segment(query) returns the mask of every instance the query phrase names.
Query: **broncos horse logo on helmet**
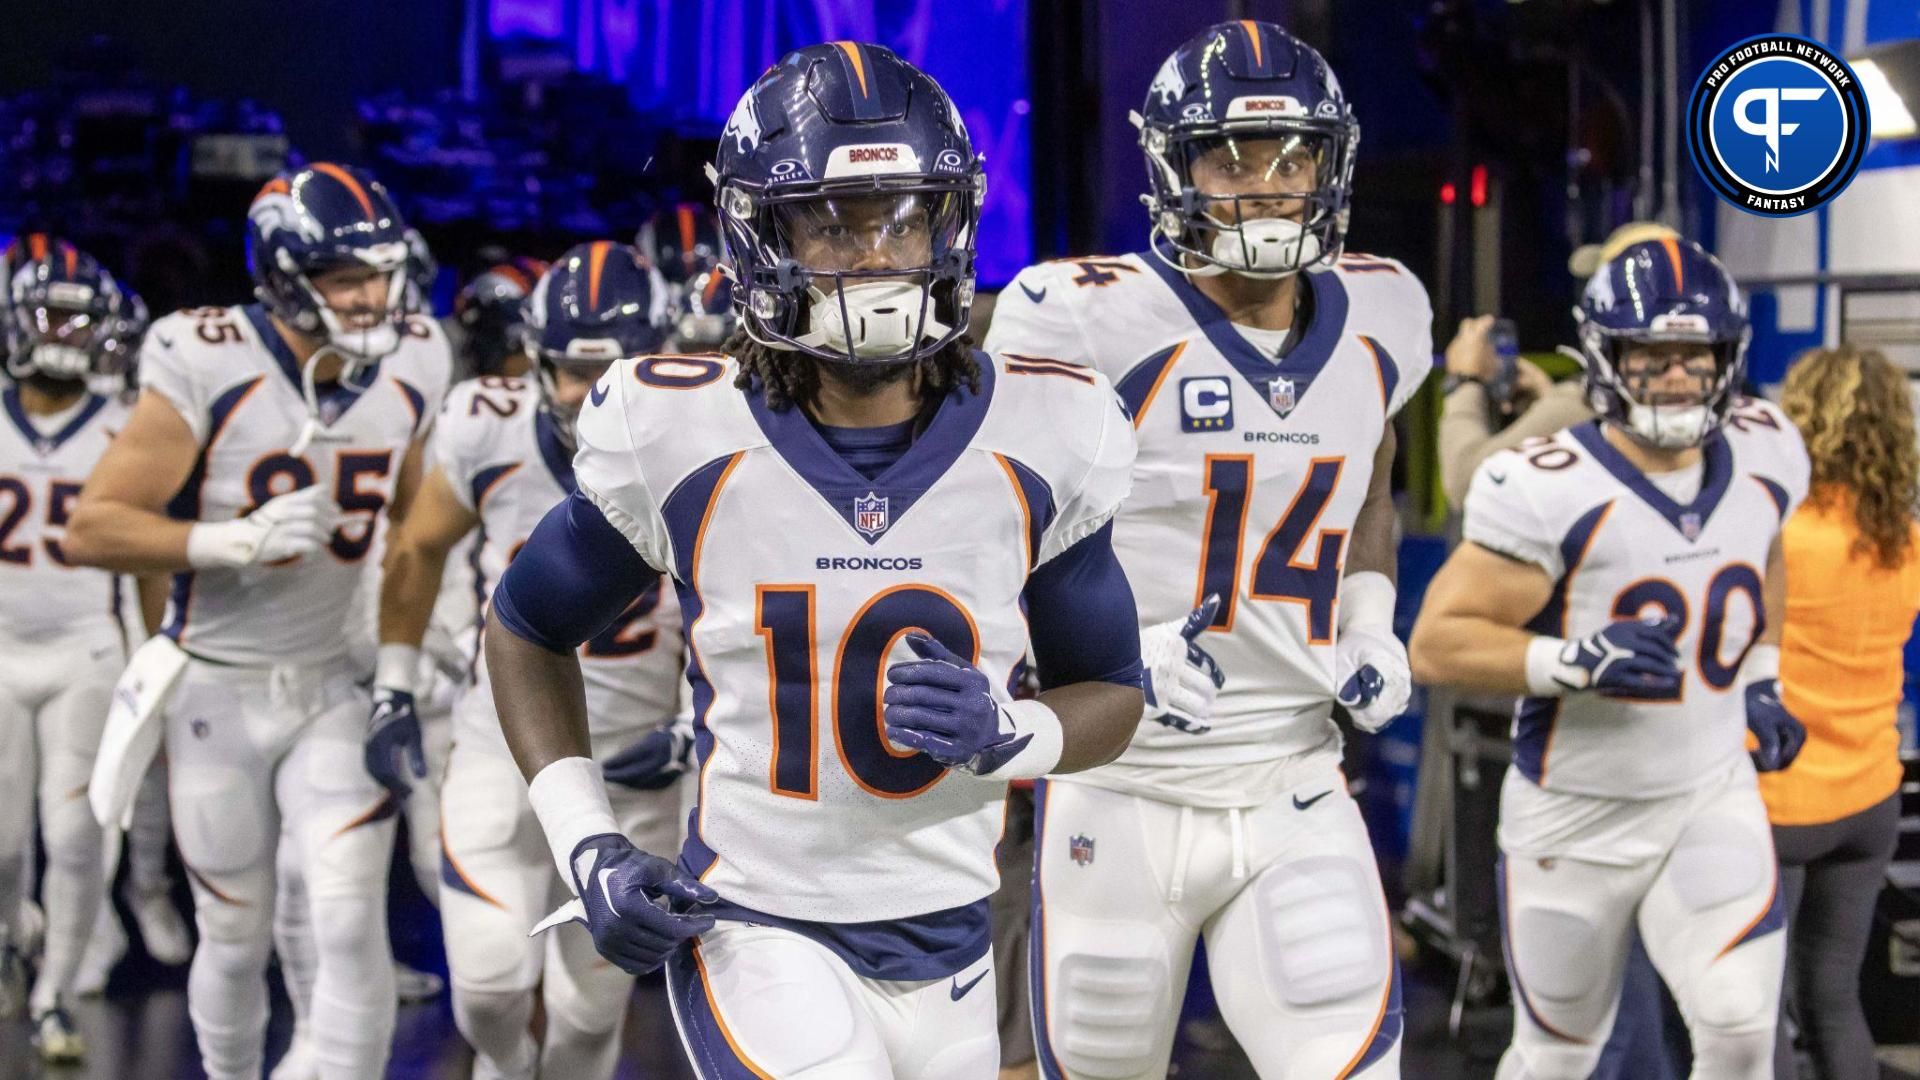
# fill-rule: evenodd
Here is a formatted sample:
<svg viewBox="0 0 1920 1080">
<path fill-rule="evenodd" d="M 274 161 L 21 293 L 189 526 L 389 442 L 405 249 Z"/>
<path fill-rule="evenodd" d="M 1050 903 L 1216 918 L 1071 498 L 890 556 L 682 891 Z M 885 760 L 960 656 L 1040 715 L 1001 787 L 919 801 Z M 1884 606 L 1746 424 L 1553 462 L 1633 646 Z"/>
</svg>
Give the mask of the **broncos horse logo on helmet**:
<svg viewBox="0 0 1920 1080">
<path fill-rule="evenodd" d="M 1590 404 L 1603 418 L 1646 445 L 1668 449 L 1698 445 L 1725 424 L 1742 382 L 1750 330 L 1745 300 L 1736 282 L 1719 261 L 1695 243 L 1674 236 L 1634 243 L 1603 264 L 1590 279 L 1574 312 Z M 1624 362 L 1631 351 L 1662 346 L 1701 346 L 1711 351 L 1715 368 L 1692 401 L 1657 401 L 1650 384 L 1665 371 L 1629 372 Z"/>
<path fill-rule="evenodd" d="M 658 352 L 666 335 L 668 288 L 658 271 L 633 247 L 605 240 L 581 244 L 569 249 L 538 281 L 524 303 L 522 319 L 525 349 L 536 365 L 542 409 L 551 416 L 563 440 L 570 445 L 585 386 L 595 383 L 613 362 Z M 563 393 L 563 375 L 580 390 Z"/>
<path fill-rule="evenodd" d="M 1139 112 L 1132 115 L 1146 159 L 1150 190 L 1142 199 L 1152 219 L 1154 253 L 1189 275 L 1233 272 L 1256 277 L 1278 277 L 1333 263 L 1342 250 L 1348 225 L 1352 173 L 1360 131 L 1335 76 L 1319 53 L 1272 23 L 1240 19 L 1211 26 L 1177 48 L 1163 63 Z M 1234 168 L 1213 171 L 1242 182 L 1236 190 L 1203 190 L 1194 167 L 1209 155 L 1227 157 Z M 1275 196 L 1275 182 L 1281 182 L 1285 197 Z M 1283 166 L 1291 175 L 1275 176 Z"/>
<path fill-rule="evenodd" d="M 985 188 L 983 168 L 954 105 L 937 83 L 884 47 L 842 40 L 793 51 L 749 88 L 734 112 L 709 172 L 735 277 L 734 303 L 747 333 L 761 345 L 848 364 L 893 365 L 929 358 L 965 333 L 974 295 L 975 232 Z"/>
<path fill-rule="evenodd" d="M 249 209 L 248 259 L 257 297 L 276 318 L 300 334 L 322 341 L 345 361 L 350 372 L 398 349 L 408 306 L 409 269 L 413 262 L 406 222 L 384 186 L 358 168 L 322 162 L 270 180 L 255 197 Z M 313 280 L 321 274 L 346 268 L 366 268 L 386 278 L 383 306 L 367 326 L 352 326 L 326 302 Z"/>
<path fill-rule="evenodd" d="M 102 373 L 126 369 L 129 349 L 138 345 L 135 323 L 144 313 L 137 303 L 94 258 L 65 241 L 36 232 L 18 240 L 7 250 L 6 313 L 5 341 L 8 373 L 16 379 L 38 377 L 77 382 Z"/>
</svg>

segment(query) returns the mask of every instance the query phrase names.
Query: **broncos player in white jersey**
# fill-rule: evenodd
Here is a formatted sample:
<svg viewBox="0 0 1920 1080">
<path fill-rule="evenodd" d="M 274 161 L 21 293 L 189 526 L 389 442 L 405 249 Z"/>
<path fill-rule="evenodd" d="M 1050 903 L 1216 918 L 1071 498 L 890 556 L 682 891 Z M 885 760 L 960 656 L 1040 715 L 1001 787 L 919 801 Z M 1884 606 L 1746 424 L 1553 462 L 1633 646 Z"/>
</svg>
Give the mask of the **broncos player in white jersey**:
<svg viewBox="0 0 1920 1080">
<path fill-rule="evenodd" d="M 1141 714 L 1136 615 L 1107 527 L 1128 485 L 1133 435 L 1104 377 L 1077 368 L 988 357 L 965 343 L 983 172 L 952 103 L 934 81 L 878 45 L 837 41 L 792 52 L 747 90 L 722 137 L 715 174 L 744 327 L 719 355 L 658 357 L 618 365 L 593 390 L 579 420 L 578 491 L 541 523 L 494 591 L 485 644 L 496 703 L 552 852 L 603 955 L 636 972 L 665 963 L 677 1025 L 698 1074 L 956 1080 L 992 1076 L 998 1060 L 987 906 L 1008 781 L 1093 767 L 1117 754 Z M 664 573 L 671 575 L 687 622 L 700 795 L 678 867 L 622 836 L 594 761 L 575 650 Z M 1030 641 L 1047 689 L 1033 702 L 1010 699 Z"/>
<path fill-rule="evenodd" d="M 176 836 L 193 884 L 201 940 L 189 980 L 189 1006 L 206 1072 L 215 1078 L 259 1076 L 267 1011 L 265 982 L 279 842 L 298 847 L 284 867 L 301 871 L 317 953 L 311 1030 L 320 1077 L 366 1077 L 384 1067 L 394 1020 L 393 975 L 385 928 L 386 885 L 398 775 L 373 778 L 363 764 L 366 741 L 403 745 L 419 733 L 397 724 L 368 735 L 368 704 L 347 654 L 350 609 L 379 514 L 401 520 L 418 482 L 423 443 L 446 389 L 449 363 L 445 341 L 432 321 L 405 313 L 407 248 L 402 217 L 383 188 L 359 170 L 323 162 L 268 182 L 249 209 L 250 257 L 258 304 L 177 312 L 154 324 L 141 353 L 142 393 L 132 417 L 89 481 L 70 526 L 70 554 L 79 561 L 128 572 L 175 571 L 166 625 L 132 662 L 171 691 L 161 701 Z"/>
<path fill-rule="evenodd" d="M 88 377 L 116 362 L 131 312 L 124 291 L 93 258 L 65 241 L 34 233 L 7 264 L 4 346 L 9 382 L 0 397 L 0 627 L 0 1017 L 20 1008 L 25 930 L 16 916 L 32 884 L 19 853 L 32 850 L 36 795 L 47 860 L 44 879 L 45 951 L 29 1003 L 36 1046 L 49 1062 L 78 1061 L 85 1046 L 65 1008 L 102 898 L 102 833 L 84 797 L 116 680 L 127 654 L 118 614 L 122 586 L 116 576 L 74 564 L 63 538 L 84 482 L 128 416 L 124 404 L 90 391 Z"/>
<path fill-rule="evenodd" d="M 994 351 L 1095 367 L 1113 379 L 1141 440 L 1132 493 L 1116 519 L 1115 544 L 1139 599 L 1149 718 L 1116 764 L 1041 785 L 1032 964 L 1038 1061 L 1047 1077 L 1164 1077 L 1196 939 L 1204 936 L 1222 1016 L 1264 1077 L 1397 1076 L 1400 1002 L 1386 907 L 1366 828 L 1342 778 L 1336 699 L 1360 727 L 1375 731 L 1404 709 L 1411 689 L 1404 651 L 1393 634 L 1395 537 L 1389 482 L 1395 447 L 1393 419 L 1431 369 L 1430 310 L 1423 286 L 1397 261 L 1342 253 L 1357 127 L 1332 73 L 1317 52 L 1270 23 L 1237 20 L 1206 29 L 1167 58 L 1138 117 L 1152 185 L 1153 248 L 1139 255 L 1059 261 L 1027 268 L 1001 296 L 987 345 Z"/>
<path fill-rule="evenodd" d="M 535 381 L 489 375 L 457 386 L 435 428 L 432 467 L 404 527 L 394 534 L 381 600 L 382 646 L 375 708 L 389 713 L 412 709 L 411 688 L 401 677 L 418 669 L 419 651 L 447 557 L 466 536 L 478 530 L 477 588 L 483 598 L 547 512 L 573 494 L 574 421 L 593 384 L 616 362 L 630 363 L 656 350 L 665 334 L 666 285 L 631 246 L 601 241 L 575 246 L 539 279 L 526 302 L 527 351 L 536 361 Z M 611 1077 L 633 977 L 599 959 L 586 932 L 575 929 L 529 940 L 527 929 L 571 894 L 555 869 L 501 731 L 484 662 L 478 662 L 473 681 L 456 701 L 454 746 L 444 782 L 440 902 L 457 1024 L 476 1052 L 477 1078 Z M 676 596 L 658 579 L 622 615 L 580 649 L 593 751 L 614 781 L 627 780 L 620 753 L 672 719 L 677 705 L 682 649 Z M 679 842 L 679 792 L 670 786 L 637 789 L 617 782 L 611 788 L 621 830 L 644 850 L 668 851 Z M 536 1045 L 530 1027 L 537 996 L 545 1003 L 545 1040 Z"/>
<path fill-rule="evenodd" d="M 1769 1078 L 1785 949 L 1771 832 L 1753 772 L 1788 765 L 1805 733 L 1779 701 L 1778 658 L 1785 586 L 1778 527 L 1805 494 L 1810 466 L 1796 430 L 1770 402 L 1738 399 L 1748 324 L 1737 286 L 1713 257 L 1686 240 L 1670 238 L 1632 245 L 1593 276 L 1577 309 L 1589 396 L 1602 418 L 1490 457 L 1477 472 L 1465 503 L 1464 540 L 1430 587 L 1413 639 L 1414 668 L 1423 680 L 1520 694 L 1499 829 L 1506 943 L 1516 1010 L 1515 1037 L 1497 1072 L 1501 1080 L 1587 1077 L 1613 1024 L 1629 936 L 1635 926 L 1689 1025 L 1696 1078 Z"/>
</svg>

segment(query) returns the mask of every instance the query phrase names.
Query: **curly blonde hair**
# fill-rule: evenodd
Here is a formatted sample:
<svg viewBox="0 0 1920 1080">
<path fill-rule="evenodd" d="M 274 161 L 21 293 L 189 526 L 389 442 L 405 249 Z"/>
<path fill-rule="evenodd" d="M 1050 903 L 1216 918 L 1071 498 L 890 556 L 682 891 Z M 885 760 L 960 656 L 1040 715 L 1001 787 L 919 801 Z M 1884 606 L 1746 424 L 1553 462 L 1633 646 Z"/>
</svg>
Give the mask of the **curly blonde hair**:
<svg viewBox="0 0 1920 1080">
<path fill-rule="evenodd" d="M 1920 450 L 1916 450 L 1915 421 L 1906 375 L 1876 350 L 1845 347 L 1809 350 L 1789 368 L 1781 405 L 1803 435 L 1811 460 L 1812 502 L 1828 505 L 1843 494 L 1851 495 L 1858 532 L 1854 553 L 1874 556 L 1882 567 L 1897 568 L 1909 556 L 1916 503 L 1920 503 Z"/>
</svg>

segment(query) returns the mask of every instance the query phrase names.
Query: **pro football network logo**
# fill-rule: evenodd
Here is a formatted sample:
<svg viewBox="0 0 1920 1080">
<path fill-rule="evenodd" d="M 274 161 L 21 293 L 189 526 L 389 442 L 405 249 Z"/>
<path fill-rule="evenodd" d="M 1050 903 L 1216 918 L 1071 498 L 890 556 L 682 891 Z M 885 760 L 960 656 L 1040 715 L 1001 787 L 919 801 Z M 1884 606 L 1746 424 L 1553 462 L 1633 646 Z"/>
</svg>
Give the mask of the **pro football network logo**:
<svg viewBox="0 0 1920 1080">
<path fill-rule="evenodd" d="M 1715 58 L 1701 75 L 1690 100 L 1687 121 L 1689 145 L 1699 172 L 1718 195 L 1738 208 L 1763 216 L 1788 217 L 1805 213 L 1837 197 L 1855 177 L 1867 147 L 1870 127 L 1865 92 L 1848 64 L 1817 41 L 1791 34 L 1769 34 L 1742 41 Z"/>
<path fill-rule="evenodd" d="M 857 531 L 870 538 L 876 537 L 887 530 L 889 524 L 888 497 L 881 497 L 870 491 L 866 496 L 854 498 L 854 523 Z"/>
</svg>

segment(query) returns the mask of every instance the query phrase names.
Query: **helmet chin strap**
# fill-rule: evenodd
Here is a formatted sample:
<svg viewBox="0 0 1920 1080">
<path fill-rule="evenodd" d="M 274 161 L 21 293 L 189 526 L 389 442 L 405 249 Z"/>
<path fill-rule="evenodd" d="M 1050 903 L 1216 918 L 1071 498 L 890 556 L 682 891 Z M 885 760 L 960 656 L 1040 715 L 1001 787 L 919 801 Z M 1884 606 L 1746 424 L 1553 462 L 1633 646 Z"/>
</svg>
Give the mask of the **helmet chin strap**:
<svg viewBox="0 0 1920 1080">
<path fill-rule="evenodd" d="M 1649 445 L 1660 449 L 1675 450 L 1697 446 L 1704 440 L 1711 427 L 1711 410 L 1704 404 L 1688 406 L 1655 406 L 1630 403 L 1626 425 L 1632 433 Z"/>
<path fill-rule="evenodd" d="M 353 380 L 367 364 L 365 360 L 329 341 L 317 348 L 302 367 L 302 395 L 307 414 L 300 431 L 289 450 L 291 456 L 300 457 L 314 441 L 345 441 L 345 436 L 330 435 L 321 419 L 315 373 L 322 359 L 330 354 L 340 359 L 344 365 L 336 383 L 357 395 L 370 388 L 371 383 L 358 383 Z"/>
</svg>

